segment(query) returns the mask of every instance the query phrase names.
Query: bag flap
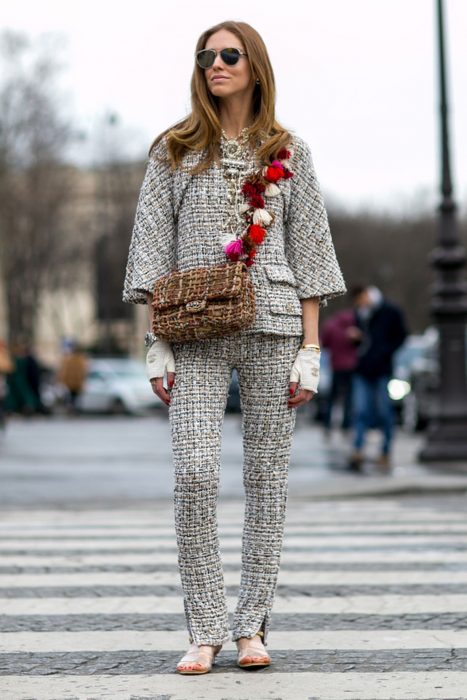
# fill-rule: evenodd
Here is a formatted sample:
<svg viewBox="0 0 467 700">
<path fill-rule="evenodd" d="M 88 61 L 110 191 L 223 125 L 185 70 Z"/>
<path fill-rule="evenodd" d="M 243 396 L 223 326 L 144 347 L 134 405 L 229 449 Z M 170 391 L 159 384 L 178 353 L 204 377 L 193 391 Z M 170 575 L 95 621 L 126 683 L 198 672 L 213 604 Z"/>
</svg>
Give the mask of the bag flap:
<svg viewBox="0 0 467 700">
<path fill-rule="evenodd" d="M 263 266 L 267 276 L 269 280 L 276 282 L 285 282 L 294 285 L 296 284 L 294 276 L 291 270 L 287 265 L 283 264 L 271 265 L 273 264 L 268 264 Z"/>
<path fill-rule="evenodd" d="M 234 263 L 224 263 L 216 266 L 195 268 L 184 271 L 170 273 L 156 281 L 154 289 L 154 295 L 152 304 L 154 308 L 161 310 L 171 307 L 182 306 L 203 300 L 224 299 L 232 298 L 240 295 L 242 289 L 244 276 L 248 272 L 245 264 L 241 262 Z"/>
</svg>

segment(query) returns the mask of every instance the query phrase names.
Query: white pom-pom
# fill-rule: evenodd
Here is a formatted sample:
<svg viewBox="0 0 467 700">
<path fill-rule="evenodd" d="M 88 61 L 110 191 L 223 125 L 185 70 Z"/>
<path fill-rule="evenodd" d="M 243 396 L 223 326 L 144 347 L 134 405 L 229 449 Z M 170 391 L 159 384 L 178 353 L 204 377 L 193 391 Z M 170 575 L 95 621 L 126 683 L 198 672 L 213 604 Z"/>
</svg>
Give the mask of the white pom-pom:
<svg viewBox="0 0 467 700">
<path fill-rule="evenodd" d="M 250 209 L 250 205 L 249 204 L 245 202 L 239 206 L 239 211 L 241 214 L 245 213 Z"/>
<path fill-rule="evenodd" d="M 262 209 L 256 209 L 253 214 L 253 223 L 262 226 L 268 226 L 272 221 L 272 217 L 266 210 Z"/>
<path fill-rule="evenodd" d="M 286 159 L 281 161 L 280 161 L 285 168 L 290 170 L 290 159 Z"/>
<path fill-rule="evenodd" d="M 272 197 L 276 196 L 280 194 L 280 190 L 278 186 L 274 183 L 269 183 L 266 187 L 265 191 L 265 195 L 269 197 Z"/>
</svg>

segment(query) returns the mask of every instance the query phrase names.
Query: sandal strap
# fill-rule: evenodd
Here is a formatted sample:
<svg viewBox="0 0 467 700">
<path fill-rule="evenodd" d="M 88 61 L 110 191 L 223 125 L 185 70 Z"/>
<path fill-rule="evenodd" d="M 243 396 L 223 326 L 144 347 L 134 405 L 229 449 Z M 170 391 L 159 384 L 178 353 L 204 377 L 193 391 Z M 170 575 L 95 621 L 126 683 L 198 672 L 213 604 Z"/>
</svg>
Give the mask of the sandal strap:
<svg viewBox="0 0 467 700">
<path fill-rule="evenodd" d="M 267 652 L 261 639 L 252 638 L 246 646 L 238 650 L 238 661 L 248 656 L 253 657 L 269 657 Z"/>
<path fill-rule="evenodd" d="M 214 657 L 218 654 L 222 647 L 221 645 L 216 646 L 206 645 L 197 645 L 193 642 L 190 646 L 187 652 L 178 663 L 178 666 L 187 664 L 200 664 L 206 667 L 211 667 Z"/>
</svg>

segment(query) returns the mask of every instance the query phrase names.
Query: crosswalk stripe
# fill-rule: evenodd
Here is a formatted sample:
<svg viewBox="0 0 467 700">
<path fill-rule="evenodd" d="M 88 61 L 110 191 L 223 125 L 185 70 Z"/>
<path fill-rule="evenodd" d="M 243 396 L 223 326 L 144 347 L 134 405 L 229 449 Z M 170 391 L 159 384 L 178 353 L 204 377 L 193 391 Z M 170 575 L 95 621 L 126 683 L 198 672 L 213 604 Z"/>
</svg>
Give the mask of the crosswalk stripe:
<svg viewBox="0 0 467 700">
<path fill-rule="evenodd" d="M 406 571 L 402 570 L 384 571 L 305 571 L 307 572 L 281 570 L 279 574 L 279 584 L 290 585 L 308 585 L 311 591 L 314 586 L 331 585 L 366 585 L 385 586 L 393 584 L 402 585 L 420 585 L 467 584 L 467 571 Z M 133 586 L 172 585 L 179 580 L 178 573 L 175 569 L 171 572 L 140 573 L 136 572 L 124 573 L 95 572 L 87 573 L 76 572 L 55 574 L 46 572 L 38 574 L 0 574 L 0 595 L 2 588 L 16 588 L 92 586 Z M 224 581 L 227 586 L 238 585 L 240 580 L 240 568 L 236 571 L 224 571 Z"/>
<path fill-rule="evenodd" d="M 271 643 L 278 631 L 294 631 L 294 634 L 305 631 L 376 630 L 427 630 L 440 629 L 447 630 L 467 628 L 467 614 L 451 613 L 414 613 L 398 615 L 390 614 L 373 614 L 356 615 L 351 612 L 338 614 L 302 613 L 298 615 L 282 614 L 274 611 L 272 631 L 270 638 Z M 121 630 L 123 635 L 127 630 L 170 631 L 185 631 L 185 620 L 183 612 L 175 613 L 126 614 L 118 613 L 99 615 L 90 614 L 72 615 L 36 615 L 38 614 L 0 616 L 2 633 L 11 633 L 28 631 L 45 632 L 76 631 L 108 631 Z"/>
<path fill-rule="evenodd" d="M 312 535 L 300 537 L 287 537 L 284 543 L 284 549 L 301 547 L 308 550 L 314 547 L 326 548 L 343 547 L 405 547 L 414 545 L 418 546 L 422 545 L 434 548 L 445 546 L 464 545 L 467 552 L 467 535 L 454 535 L 433 537 L 419 536 L 405 536 L 398 533 L 389 537 L 368 536 L 358 538 L 353 536 L 328 538 L 316 537 Z M 123 548 L 134 544 L 138 549 L 176 550 L 176 539 L 158 539 L 157 537 L 135 538 L 128 537 L 122 538 L 113 535 L 106 538 L 91 538 L 87 539 L 77 538 L 58 539 L 54 538 L 28 539 L 27 546 L 29 551 L 40 550 L 64 550 L 71 549 L 88 550 L 104 548 L 109 550 Z M 0 552 L 21 549 L 25 543 L 25 539 L 5 539 L 0 542 Z M 241 549 L 241 538 L 230 538 L 221 543 L 221 549 L 227 551 Z"/>
<path fill-rule="evenodd" d="M 301 524 L 305 526 L 312 524 L 343 526 L 347 524 L 369 526 L 379 523 L 389 523 L 409 524 L 414 522 L 427 523 L 466 524 L 465 515 L 457 512 L 438 511 L 434 509 L 417 508 L 411 511 L 404 507 L 389 507 L 381 502 L 372 504 L 368 501 L 355 501 L 340 509 L 338 502 L 301 502 L 295 498 L 293 502 L 293 508 L 289 507 L 287 513 L 287 525 Z M 173 507 L 166 507 L 165 503 L 146 510 L 143 508 L 137 511 L 113 509 L 96 511 L 85 509 L 81 511 L 28 510 L 28 522 L 36 524 L 40 527 L 44 525 L 51 527 L 64 526 L 107 527 L 116 526 L 141 527 L 161 525 L 167 527 L 173 524 Z M 238 526 L 241 520 L 238 516 L 239 502 L 234 500 L 230 505 L 225 501 L 219 504 L 219 523 L 221 527 L 228 525 Z M 1 526 L 25 526 L 25 510 L 12 510 L 2 512 Z"/>
<path fill-rule="evenodd" d="M 312 551 L 304 553 L 285 550 L 282 556 L 282 565 L 286 568 L 288 564 L 315 563 L 326 563 L 335 564 L 336 560 L 342 564 L 363 563 L 367 562 L 383 566 L 390 563 L 436 563 L 444 565 L 451 564 L 467 564 L 467 552 L 435 549 L 398 551 L 391 550 L 383 552 L 376 550 L 344 551 Z M 152 551 L 146 552 L 109 551 L 103 550 L 91 553 L 72 550 L 67 553 L 49 553 L 49 550 L 32 554 L 27 550 L 22 553 L 0 555 L 0 560 L 3 565 L 15 565 L 20 566 L 37 565 L 42 566 L 46 563 L 50 566 L 74 566 L 78 563 L 82 565 L 124 565 L 128 566 L 137 565 L 168 565 L 177 566 L 177 556 L 175 552 L 160 553 Z M 240 564 L 240 552 L 224 552 L 221 557 L 224 564 Z"/>
<path fill-rule="evenodd" d="M 32 525 L 8 526 L 0 524 L 0 543 L 4 539 L 29 539 L 33 540 L 45 538 L 59 539 L 97 537 L 122 537 L 126 539 L 132 537 L 174 537 L 174 528 L 161 525 L 149 525 L 145 527 L 126 527 L 125 525 L 103 526 L 76 526 L 72 524 L 59 527 Z M 287 536 L 293 535 L 307 537 L 311 535 L 330 536 L 330 537 L 350 534 L 368 536 L 369 530 L 372 534 L 378 534 L 390 536 L 399 534 L 413 536 L 418 535 L 425 536 L 429 533 L 435 535 L 439 534 L 443 536 L 452 533 L 456 535 L 467 535 L 467 525 L 465 521 L 458 523 L 426 523 L 422 525 L 416 523 L 367 523 L 363 525 L 354 525 L 348 523 L 344 525 L 318 525 L 311 523 L 304 525 L 288 525 L 286 529 Z M 242 533 L 241 525 L 219 527 L 219 536 L 235 536 L 240 537 Z"/>
<path fill-rule="evenodd" d="M 301 673 L 255 674 L 239 672 L 213 673 L 200 679 L 195 677 L 180 677 L 175 674 L 157 675 L 104 675 L 25 676 L 11 675 L 0 678 L 0 689 L 8 700 L 50 700 L 58 698 L 62 700 L 72 700 L 98 697 L 103 700 L 121 700 L 136 697 L 153 700 L 166 696 L 173 700 L 213 700 L 239 698 L 256 698 L 260 700 L 267 698 L 293 698 L 297 700 L 380 700 L 443 700 L 458 698 L 467 686 L 467 672 L 445 671 L 418 672 L 360 673 L 350 671 L 345 673 L 305 672 Z M 230 696 L 219 685 L 222 677 L 222 687 L 233 689 Z"/>
<path fill-rule="evenodd" d="M 276 596 L 274 610 L 278 613 L 322 613 L 339 614 L 344 613 L 367 614 L 384 614 L 395 615 L 415 613 L 441 613 L 452 612 L 463 613 L 467 612 L 467 595 L 446 594 L 442 595 L 383 595 L 377 596 L 313 597 L 305 596 Z M 136 613 L 140 614 L 161 613 L 180 613 L 184 607 L 180 596 L 171 596 L 157 597 L 136 595 L 131 597 L 115 596 L 92 598 L 81 597 L 67 598 L 54 597 L 38 598 L 16 598 L 0 599 L 0 615 L 15 615 L 38 614 L 43 615 Z M 229 610 L 233 610 L 237 601 L 235 597 L 226 597 Z"/>
<path fill-rule="evenodd" d="M 26 632 L 10 633 L 0 638 L 0 653 L 35 652 L 49 653 L 60 652 L 137 650 L 164 651 L 184 651 L 187 643 L 187 631 L 127 631 L 123 635 L 121 631 L 51 632 Z M 433 630 L 403 630 L 327 631 L 275 632 L 268 644 L 269 650 L 357 649 L 361 650 L 384 649 L 446 649 L 467 648 L 467 630 Z M 225 649 L 235 650 L 234 644 L 230 642 L 225 645 Z"/>
<path fill-rule="evenodd" d="M 311 613 L 302 613 L 298 615 L 282 614 L 274 611 L 272 631 L 270 638 L 271 644 L 278 631 L 292 631 L 296 634 L 305 631 L 317 631 L 324 630 L 331 631 L 350 630 L 354 631 L 385 630 L 427 630 L 440 629 L 447 630 L 467 628 L 467 614 L 451 613 L 434 614 L 430 613 L 412 613 L 407 615 L 375 614 L 356 615 L 352 613 L 329 614 Z M 175 613 L 126 614 L 118 613 L 99 615 L 90 614 L 72 615 L 22 615 L 0 616 L 2 633 L 12 633 L 29 631 L 34 632 L 87 631 L 110 631 L 121 630 L 123 634 L 128 630 L 169 631 L 185 631 L 185 620 L 183 612 Z"/>
</svg>

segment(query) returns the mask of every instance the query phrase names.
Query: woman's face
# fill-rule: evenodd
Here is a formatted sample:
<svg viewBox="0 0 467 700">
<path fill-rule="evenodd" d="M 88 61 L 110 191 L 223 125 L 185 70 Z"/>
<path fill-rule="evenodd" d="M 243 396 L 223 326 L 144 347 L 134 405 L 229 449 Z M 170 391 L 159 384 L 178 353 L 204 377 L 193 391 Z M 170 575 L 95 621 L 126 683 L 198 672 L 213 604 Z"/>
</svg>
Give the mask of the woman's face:
<svg viewBox="0 0 467 700">
<path fill-rule="evenodd" d="M 214 95 L 220 98 L 227 98 L 235 95 L 239 95 L 243 94 L 250 99 L 254 86 L 248 57 L 241 56 L 235 65 L 228 65 L 223 62 L 219 52 L 218 54 L 212 67 L 205 70 L 205 77 L 209 91 Z M 241 41 L 231 32 L 224 30 L 220 30 L 211 36 L 206 43 L 205 49 L 213 49 L 220 52 L 223 48 L 236 48 L 245 54 L 245 49 Z"/>
</svg>

